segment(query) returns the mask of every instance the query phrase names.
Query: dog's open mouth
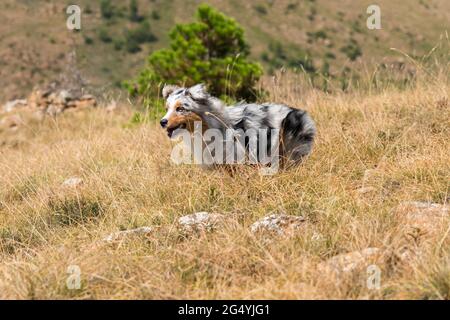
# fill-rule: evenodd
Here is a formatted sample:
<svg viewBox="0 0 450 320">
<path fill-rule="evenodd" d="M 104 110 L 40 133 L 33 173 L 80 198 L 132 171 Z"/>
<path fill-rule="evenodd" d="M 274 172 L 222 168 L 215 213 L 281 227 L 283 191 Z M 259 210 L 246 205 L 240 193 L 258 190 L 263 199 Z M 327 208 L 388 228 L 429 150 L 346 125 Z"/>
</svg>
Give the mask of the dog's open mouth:
<svg viewBox="0 0 450 320">
<path fill-rule="evenodd" d="M 172 136 L 175 130 L 180 129 L 186 129 L 186 124 L 181 124 L 179 125 L 174 127 L 168 128 L 167 129 L 167 134 L 169 138 L 172 138 Z"/>
</svg>

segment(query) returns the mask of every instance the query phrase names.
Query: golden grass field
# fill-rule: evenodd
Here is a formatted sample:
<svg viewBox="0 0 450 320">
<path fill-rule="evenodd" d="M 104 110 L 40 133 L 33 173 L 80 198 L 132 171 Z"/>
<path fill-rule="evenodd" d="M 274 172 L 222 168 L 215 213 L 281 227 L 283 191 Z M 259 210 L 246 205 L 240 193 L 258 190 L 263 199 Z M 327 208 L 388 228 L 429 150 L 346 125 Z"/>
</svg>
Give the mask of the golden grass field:
<svg viewBox="0 0 450 320">
<path fill-rule="evenodd" d="M 0 298 L 13 299 L 342 299 L 450 299 L 450 243 L 448 227 L 441 228 L 433 238 L 417 235 L 413 239 L 403 236 L 402 222 L 392 211 L 401 201 L 427 201 L 444 204 L 449 201 L 450 161 L 450 109 L 448 76 L 419 82 L 413 87 L 402 91 L 392 88 L 375 91 L 328 94 L 312 90 L 298 91 L 294 77 L 267 84 L 271 99 L 308 110 L 318 125 L 318 134 L 312 155 L 299 167 L 270 176 L 260 176 L 255 168 L 241 168 L 239 175 L 231 176 L 223 171 L 207 171 L 191 165 L 176 166 L 170 160 L 171 143 L 156 123 L 128 126 L 133 108 L 124 104 L 113 114 L 102 109 L 69 113 L 42 121 L 32 119 L 16 131 L 0 130 Z M 377 264 L 381 270 L 381 288 L 374 290 L 366 287 L 366 271 L 338 276 L 321 271 L 318 264 L 338 254 L 373 247 L 384 249 L 394 254 L 403 246 L 421 247 L 421 254 L 395 264 L 388 258 Z M 274 211 L 306 217 L 305 225 L 294 236 L 265 238 L 252 234 L 248 226 Z M 228 223 L 214 231 L 186 237 L 181 235 L 177 226 L 178 217 L 200 211 L 223 213 Z M 100 241 L 109 233 L 150 225 L 155 231 L 148 237 L 140 237 L 108 245 Z M 68 267 L 78 265 L 81 272 L 81 289 L 67 289 Z M 62 182 L 71 177 L 81 177 L 85 183 L 76 188 L 63 187 Z M 363 187 L 370 187 L 367 192 L 358 192 Z"/>
</svg>

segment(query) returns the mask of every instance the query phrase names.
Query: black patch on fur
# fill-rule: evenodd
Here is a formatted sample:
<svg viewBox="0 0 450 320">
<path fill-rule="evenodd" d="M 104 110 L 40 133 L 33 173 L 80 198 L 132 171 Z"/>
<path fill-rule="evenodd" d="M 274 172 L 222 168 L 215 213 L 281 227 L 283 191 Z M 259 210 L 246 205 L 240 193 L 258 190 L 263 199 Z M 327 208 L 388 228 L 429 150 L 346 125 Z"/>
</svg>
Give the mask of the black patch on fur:
<svg viewBox="0 0 450 320">
<path fill-rule="evenodd" d="M 296 136 L 302 133 L 304 129 L 304 116 L 305 112 L 301 110 L 293 110 L 288 113 L 288 114 L 285 119 L 283 119 L 282 123 L 282 127 L 286 135 L 287 134 L 291 134 L 292 136 Z"/>
<path fill-rule="evenodd" d="M 312 121 L 306 116 L 306 112 L 302 110 L 297 110 L 295 109 L 288 113 L 288 114 L 282 122 L 281 128 L 282 130 L 282 135 L 281 150 L 284 156 L 291 160 L 298 161 L 304 156 L 310 153 L 315 134 L 315 129 L 310 127 L 306 128 L 307 122 Z"/>
<path fill-rule="evenodd" d="M 261 118 L 260 129 L 266 129 L 266 139 L 267 143 L 266 148 L 266 156 L 271 157 L 271 153 L 272 143 L 271 139 L 272 135 L 272 131 L 273 127 L 272 127 L 270 122 L 270 118 L 266 116 L 267 117 Z M 244 110 L 244 118 L 234 125 L 233 128 L 236 130 L 242 130 L 245 134 L 248 129 L 247 123 L 246 123 L 249 118 L 257 116 L 253 111 Z M 261 153 L 260 152 L 260 146 L 259 142 L 260 136 L 258 130 L 257 143 L 257 160 L 259 161 L 263 160 L 260 157 Z M 250 138 L 246 135 L 244 139 L 245 148 L 248 153 L 249 150 Z"/>
<path fill-rule="evenodd" d="M 204 98 L 198 99 L 194 98 L 190 95 L 189 95 L 194 102 L 200 105 L 207 106 L 209 105 L 209 101 L 208 98 Z"/>
<path fill-rule="evenodd" d="M 240 129 L 244 131 L 244 133 L 246 129 L 245 126 L 245 119 L 241 119 L 240 121 L 233 126 L 233 128 L 237 130 Z"/>
</svg>

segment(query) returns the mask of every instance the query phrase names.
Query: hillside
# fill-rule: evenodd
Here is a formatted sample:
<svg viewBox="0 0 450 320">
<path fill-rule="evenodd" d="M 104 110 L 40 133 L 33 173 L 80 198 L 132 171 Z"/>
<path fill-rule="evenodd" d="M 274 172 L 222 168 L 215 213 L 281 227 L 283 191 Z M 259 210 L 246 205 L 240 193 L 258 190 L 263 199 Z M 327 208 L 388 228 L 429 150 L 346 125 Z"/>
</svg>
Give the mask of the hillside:
<svg viewBox="0 0 450 320">
<path fill-rule="evenodd" d="M 445 0 L 412 0 L 397 2 L 382 0 L 376 2 L 381 6 L 382 30 L 367 30 L 366 25 L 366 7 L 373 2 L 364 0 L 358 1 L 293 0 L 255 1 L 250 2 L 213 0 L 208 2 L 225 13 L 235 18 L 244 28 L 252 50 L 252 57 L 262 63 L 267 74 L 281 67 L 298 68 L 305 66 L 317 73 L 347 79 L 352 71 L 371 72 L 370 68 L 382 63 L 402 65 L 407 61 L 401 53 L 390 49 L 395 48 L 412 56 L 420 56 L 429 52 L 449 27 L 450 15 L 450 3 Z M 83 9 L 81 33 L 70 32 L 65 26 L 65 4 L 55 0 L 20 1 L 14 0 L 5 0 L 0 3 L 0 17 L 4 23 L 0 27 L 0 101 L 27 96 L 32 87 L 58 79 L 67 67 L 67 55 L 74 50 L 77 54 L 77 65 L 92 91 L 100 95 L 111 95 L 123 80 L 133 78 L 145 64 L 146 57 L 154 50 L 166 46 L 168 42 L 168 32 L 175 23 L 191 21 L 195 10 L 200 1 L 162 0 L 138 0 L 138 18 L 131 22 L 129 0 L 113 0 L 113 17 L 107 19 L 100 14 L 100 3 L 84 0 L 77 1 Z M 140 46 L 127 41 L 128 36 L 140 28 L 149 36 Z"/>
</svg>

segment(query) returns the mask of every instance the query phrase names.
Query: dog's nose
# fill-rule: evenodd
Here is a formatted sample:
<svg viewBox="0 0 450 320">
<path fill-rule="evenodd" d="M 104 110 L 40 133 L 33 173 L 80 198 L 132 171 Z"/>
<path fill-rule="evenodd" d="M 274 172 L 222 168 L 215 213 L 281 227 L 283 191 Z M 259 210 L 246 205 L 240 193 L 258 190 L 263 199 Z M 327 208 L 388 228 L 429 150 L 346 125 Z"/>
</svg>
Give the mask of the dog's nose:
<svg viewBox="0 0 450 320">
<path fill-rule="evenodd" d="M 160 122 L 161 127 L 164 128 L 167 126 L 168 120 L 166 119 L 162 119 Z"/>
</svg>

